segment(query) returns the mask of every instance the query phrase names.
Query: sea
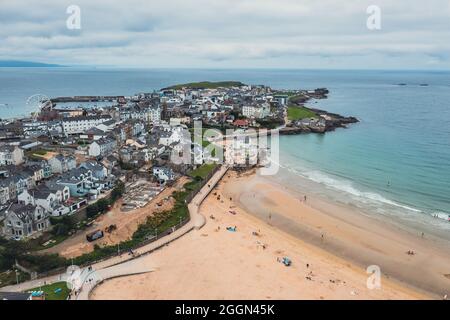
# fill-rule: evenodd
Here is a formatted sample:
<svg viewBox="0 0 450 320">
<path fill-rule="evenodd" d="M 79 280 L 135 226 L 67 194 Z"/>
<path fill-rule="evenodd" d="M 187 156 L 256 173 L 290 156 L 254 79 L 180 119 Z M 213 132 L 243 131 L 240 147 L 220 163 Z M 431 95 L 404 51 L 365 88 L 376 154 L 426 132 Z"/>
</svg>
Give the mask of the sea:
<svg viewBox="0 0 450 320">
<path fill-rule="evenodd" d="M 43 95 L 48 97 L 82 95 L 130 95 L 142 92 L 150 92 L 174 84 L 196 81 L 236 80 L 249 84 L 264 84 L 276 89 L 312 89 L 324 86 L 330 90 L 329 99 L 309 101 L 309 106 L 348 116 L 355 116 L 361 121 L 349 127 L 324 134 L 309 134 L 280 137 L 280 171 L 274 178 L 287 185 L 315 195 L 358 207 L 365 213 L 380 217 L 392 217 L 403 223 L 450 235 L 450 72 L 421 71 L 324 70 L 244 69 L 153 69 L 93 68 L 65 67 L 61 68 L 0 68 L 0 118 L 9 118 L 27 115 L 36 110 L 29 96 Z M 309 182 L 305 187 L 305 179 Z"/>
</svg>

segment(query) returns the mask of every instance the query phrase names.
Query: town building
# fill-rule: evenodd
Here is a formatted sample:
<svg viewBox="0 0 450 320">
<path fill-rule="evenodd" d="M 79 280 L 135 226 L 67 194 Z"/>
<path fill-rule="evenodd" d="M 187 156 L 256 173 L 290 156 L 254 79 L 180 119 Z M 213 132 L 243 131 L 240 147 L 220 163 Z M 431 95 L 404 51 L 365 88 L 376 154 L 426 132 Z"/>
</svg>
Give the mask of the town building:
<svg viewBox="0 0 450 320">
<path fill-rule="evenodd" d="M 5 237 L 20 240 L 27 238 L 35 234 L 35 233 L 45 231 L 50 225 L 49 217 L 44 208 L 30 204 L 26 205 L 18 203 L 14 203 L 5 212 L 5 217 L 4 222 L 3 233 Z"/>
<path fill-rule="evenodd" d="M 7 145 L 1 145 L 0 148 L 0 165 L 17 165 L 15 166 L 22 164 L 24 161 L 24 155 L 23 150 L 18 147 L 19 146 Z"/>
<path fill-rule="evenodd" d="M 252 118 L 261 119 L 266 117 L 270 115 L 270 105 L 267 103 L 261 103 L 263 104 L 248 105 L 244 105 L 242 108 L 242 115 L 248 118 Z"/>
<path fill-rule="evenodd" d="M 105 122 L 112 120 L 111 116 L 107 115 L 93 115 L 89 116 L 80 116 L 65 118 L 62 121 L 63 132 L 67 135 L 74 134 L 80 134 L 85 132 L 89 129 Z"/>
<path fill-rule="evenodd" d="M 71 156 L 64 156 L 60 154 L 57 154 L 49 159 L 48 162 L 51 168 L 53 174 L 54 173 L 61 174 L 73 169 L 76 167 L 76 161 L 75 157 Z"/>
<path fill-rule="evenodd" d="M 172 170 L 172 169 L 165 167 L 153 167 L 152 170 L 153 174 L 161 183 L 165 183 L 167 182 L 175 179 L 175 175 Z"/>
<path fill-rule="evenodd" d="M 103 138 L 93 142 L 90 144 L 88 154 L 92 157 L 103 157 L 107 156 L 113 152 L 117 145 L 116 141 L 114 139 L 110 138 Z"/>
</svg>

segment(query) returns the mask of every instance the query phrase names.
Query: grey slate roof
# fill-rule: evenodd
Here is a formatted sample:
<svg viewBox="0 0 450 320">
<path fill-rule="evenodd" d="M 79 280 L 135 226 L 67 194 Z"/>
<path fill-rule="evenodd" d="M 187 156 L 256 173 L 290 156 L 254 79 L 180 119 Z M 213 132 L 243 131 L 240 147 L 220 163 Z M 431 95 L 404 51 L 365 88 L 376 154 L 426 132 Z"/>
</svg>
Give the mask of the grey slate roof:
<svg viewBox="0 0 450 320">
<path fill-rule="evenodd" d="M 0 300 L 29 300 L 31 296 L 31 293 L 12 292 L 0 292 Z"/>
</svg>

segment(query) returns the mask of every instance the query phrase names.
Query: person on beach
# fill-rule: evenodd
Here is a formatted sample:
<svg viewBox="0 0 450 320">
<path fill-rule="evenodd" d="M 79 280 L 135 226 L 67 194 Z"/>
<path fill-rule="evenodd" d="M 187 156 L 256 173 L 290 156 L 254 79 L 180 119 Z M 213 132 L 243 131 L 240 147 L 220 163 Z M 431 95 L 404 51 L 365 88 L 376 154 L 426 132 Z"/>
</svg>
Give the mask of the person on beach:
<svg viewBox="0 0 450 320">
<path fill-rule="evenodd" d="M 306 194 L 305 196 L 304 194 L 304 202 L 306 202 L 307 198 Z"/>
</svg>

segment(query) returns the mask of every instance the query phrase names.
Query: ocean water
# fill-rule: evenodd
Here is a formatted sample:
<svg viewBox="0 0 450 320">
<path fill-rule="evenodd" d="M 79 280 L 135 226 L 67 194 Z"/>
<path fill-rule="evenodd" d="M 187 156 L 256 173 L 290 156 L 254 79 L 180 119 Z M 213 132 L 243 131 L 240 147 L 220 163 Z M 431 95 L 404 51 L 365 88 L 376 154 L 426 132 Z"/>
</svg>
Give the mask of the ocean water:
<svg viewBox="0 0 450 320">
<path fill-rule="evenodd" d="M 236 80 L 251 84 L 266 84 L 275 88 L 298 89 L 311 89 L 326 86 L 331 92 L 328 99 L 311 102 L 311 106 L 346 115 L 356 116 L 361 122 L 350 127 L 322 135 L 282 136 L 280 142 L 280 162 L 282 167 L 276 179 L 295 186 L 295 176 L 308 179 L 314 186 L 309 191 L 344 202 L 349 202 L 374 214 L 395 216 L 407 221 L 411 221 L 450 232 L 449 216 L 450 212 L 450 72 L 400 71 L 255 70 L 125 69 L 57 68 L 0 68 L 0 117 L 8 118 L 28 114 L 33 111 L 33 106 L 26 103 L 28 97 L 35 94 L 43 94 L 49 97 L 69 95 L 127 95 L 155 90 L 172 84 L 205 80 Z"/>
<path fill-rule="evenodd" d="M 406 222 L 413 222 L 421 228 L 432 227 L 450 231 L 450 75 L 446 73 L 402 72 L 351 72 L 347 74 L 329 75 L 341 79 L 340 83 L 331 82 L 325 85 L 332 91 L 329 99 L 309 104 L 331 111 L 343 114 L 356 116 L 361 122 L 348 128 L 323 135 L 307 135 L 283 137 L 280 142 L 281 157 L 280 161 L 284 170 L 312 180 L 326 189 L 315 188 L 315 193 L 320 193 L 339 201 L 351 203 L 376 214 L 395 216 Z M 393 85 L 407 82 L 406 86 Z M 429 86 L 419 86 L 423 83 Z"/>
</svg>

